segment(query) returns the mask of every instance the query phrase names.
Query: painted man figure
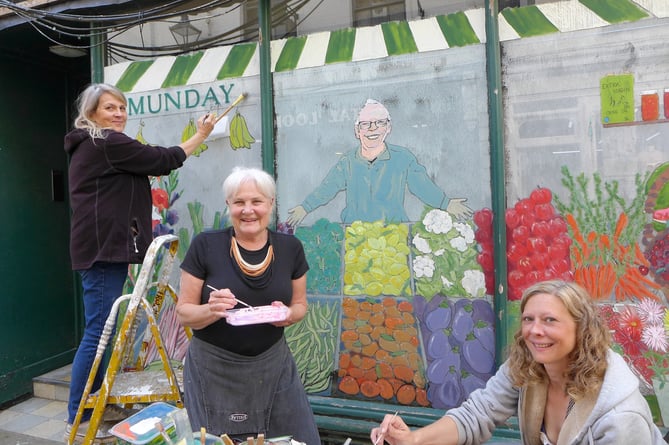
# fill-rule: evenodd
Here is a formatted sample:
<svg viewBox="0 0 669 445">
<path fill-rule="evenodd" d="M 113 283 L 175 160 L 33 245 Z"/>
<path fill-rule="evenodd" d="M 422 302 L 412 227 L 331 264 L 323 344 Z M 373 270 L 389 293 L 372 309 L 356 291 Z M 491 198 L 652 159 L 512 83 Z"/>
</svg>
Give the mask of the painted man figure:
<svg viewBox="0 0 669 445">
<path fill-rule="evenodd" d="M 425 204 L 432 207 L 446 210 L 457 219 L 471 218 L 472 210 L 464 204 L 465 198 L 448 198 L 445 194 L 429 177 L 425 168 L 408 149 L 384 142 L 392 129 L 390 114 L 384 105 L 377 101 L 369 99 L 361 109 L 354 126 L 355 137 L 360 141 L 359 147 L 344 154 L 317 188 L 308 195 L 301 205 L 289 210 L 287 223 L 295 228 L 308 213 L 329 202 L 341 191 L 346 191 L 346 204 L 341 214 L 342 223 L 350 223 L 357 220 L 370 222 L 380 220 L 390 223 L 405 222 L 409 220 L 404 207 L 405 193 L 407 189 Z"/>
</svg>

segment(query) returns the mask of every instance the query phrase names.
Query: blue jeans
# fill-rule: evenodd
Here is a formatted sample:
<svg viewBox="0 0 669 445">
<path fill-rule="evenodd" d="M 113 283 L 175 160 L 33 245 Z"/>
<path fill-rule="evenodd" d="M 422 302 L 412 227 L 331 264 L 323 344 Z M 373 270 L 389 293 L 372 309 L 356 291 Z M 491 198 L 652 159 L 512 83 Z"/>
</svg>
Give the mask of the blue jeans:
<svg viewBox="0 0 669 445">
<path fill-rule="evenodd" d="M 122 295 L 124 285 L 128 272 L 128 263 L 111 263 L 97 262 L 89 269 L 78 271 L 82 280 L 85 325 L 84 334 L 73 360 L 68 407 L 68 423 L 73 424 L 95 357 L 98 345 L 105 323 L 115 300 Z M 106 364 L 102 361 L 94 380 L 91 392 L 97 391 L 101 386 L 106 369 Z M 93 410 L 88 409 L 84 413 L 81 420 L 83 422 L 89 420 Z"/>
</svg>

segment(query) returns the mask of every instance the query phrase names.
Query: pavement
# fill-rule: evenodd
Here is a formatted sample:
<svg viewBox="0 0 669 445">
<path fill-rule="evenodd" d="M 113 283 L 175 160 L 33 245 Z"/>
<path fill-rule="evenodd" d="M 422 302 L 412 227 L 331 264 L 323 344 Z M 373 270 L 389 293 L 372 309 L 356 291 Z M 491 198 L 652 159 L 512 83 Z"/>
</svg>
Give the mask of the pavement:
<svg viewBox="0 0 669 445">
<path fill-rule="evenodd" d="M 61 445 L 65 442 L 46 439 L 33 436 L 30 436 L 5 430 L 0 430 L 0 444 L 5 445 Z"/>
</svg>

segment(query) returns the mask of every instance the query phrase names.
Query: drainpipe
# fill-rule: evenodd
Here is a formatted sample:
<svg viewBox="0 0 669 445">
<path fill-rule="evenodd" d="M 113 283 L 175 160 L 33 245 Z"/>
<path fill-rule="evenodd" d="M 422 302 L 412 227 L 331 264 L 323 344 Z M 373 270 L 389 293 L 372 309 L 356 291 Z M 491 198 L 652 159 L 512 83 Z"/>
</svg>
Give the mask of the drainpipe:
<svg viewBox="0 0 669 445">
<path fill-rule="evenodd" d="M 271 55 L 270 51 L 271 37 L 271 11 L 270 0 L 259 0 L 258 7 L 259 33 L 259 43 L 260 83 L 261 107 L 262 159 L 263 169 L 274 177 L 275 175 L 275 150 L 273 84 L 271 65 Z"/>
<path fill-rule="evenodd" d="M 104 81 L 104 46 L 103 41 L 104 35 L 103 28 L 98 28 L 95 23 L 91 23 L 90 54 L 91 76 L 91 83 L 100 83 Z"/>
<path fill-rule="evenodd" d="M 505 213 L 506 205 L 504 141 L 500 48 L 498 22 L 498 6 L 496 0 L 485 0 L 485 9 L 486 51 L 489 116 L 489 132 L 491 164 L 491 192 L 492 196 L 494 256 L 496 288 L 494 298 L 494 306 L 497 318 L 495 327 L 496 337 L 495 344 L 497 368 L 504 360 L 503 354 L 507 346 L 508 317 L 507 310 L 507 278 Z"/>
</svg>

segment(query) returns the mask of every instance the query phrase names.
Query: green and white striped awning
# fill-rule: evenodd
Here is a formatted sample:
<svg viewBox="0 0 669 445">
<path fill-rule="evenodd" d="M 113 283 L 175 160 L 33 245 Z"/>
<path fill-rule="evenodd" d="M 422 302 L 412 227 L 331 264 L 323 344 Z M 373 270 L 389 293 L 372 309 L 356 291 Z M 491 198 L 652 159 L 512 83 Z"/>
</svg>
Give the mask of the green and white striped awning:
<svg viewBox="0 0 669 445">
<path fill-rule="evenodd" d="M 277 72 L 327 65 L 333 63 L 359 61 L 412 53 L 432 51 L 485 42 L 485 9 L 474 9 L 462 12 L 413 21 L 390 22 L 371 27 L 351 28 L 271 41 L 272 71 Z M 105 68 L 105 82 L 114 84 L 127 93 L 147 91 L 180 86 L 219 81 L 223 79 L 259 75 L 259 58 L 256 43 L 244 43 L 230 46 L 217 47 L 185 55 L 160 57 L 149 60 L 119 63 Z M 669 18 L 669 0 L 561 0 L 555 2 L 517 8 L 506 8 L 499 15 L 499 34 L 502 41 L 553 33 L 574 31 L 651 18 Z"/>
</svg>

